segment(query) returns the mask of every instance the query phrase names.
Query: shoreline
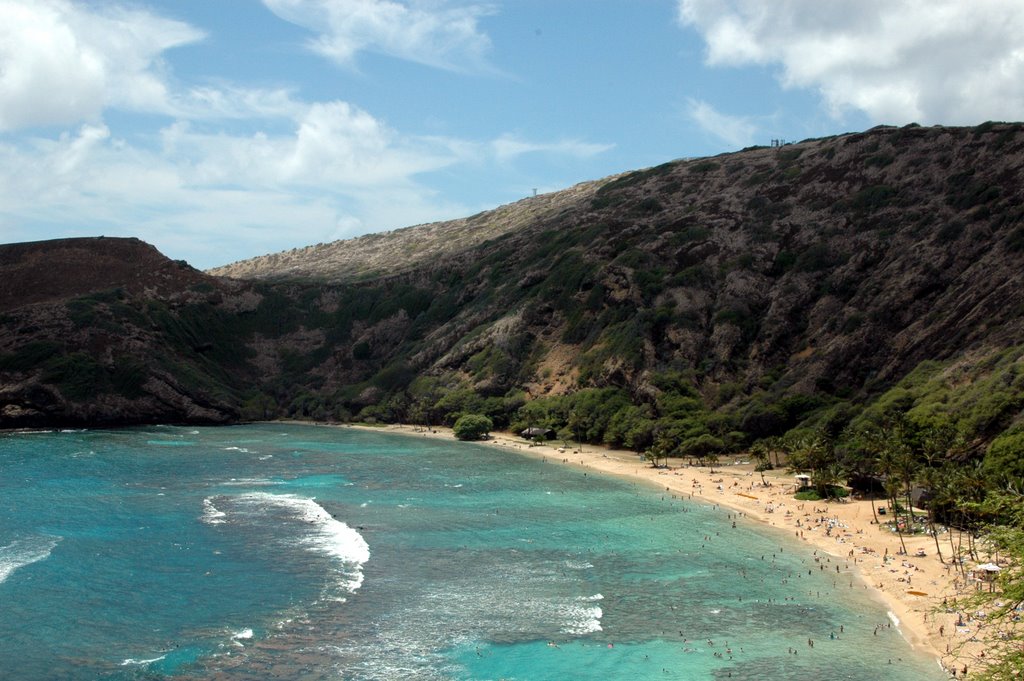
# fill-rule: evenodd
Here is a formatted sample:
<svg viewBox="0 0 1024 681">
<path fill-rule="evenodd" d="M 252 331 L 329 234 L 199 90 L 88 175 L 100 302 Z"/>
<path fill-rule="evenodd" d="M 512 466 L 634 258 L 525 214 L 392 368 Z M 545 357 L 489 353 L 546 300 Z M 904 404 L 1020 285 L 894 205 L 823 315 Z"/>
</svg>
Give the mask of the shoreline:
<svg viewBox="0 0 1024 681">
<path fill-rule="evenodd" d="M 808 554 L 825 553 L 837 568 L 852 575 L 885 606 L 894 625 L 912 647 L 930 654 L 946 671 L 980 668 L 984 663 L 985 642 L 978 639 L 978 621 L 971 618 L 973 613 L 962 612 L 964 626 L 956 626 L 960 613 L 944 604 L 973 593 L 973 586 L 954 573 L 943 546 L 944 565 L 935 553 L 935 539 L 926 535 L 903 536 L 908 555 L 899 555 L 900 539 L 884 525 L 874 525 L 871 505 L 884 506 L 884 500 L 796 501 L 792 495 L 795 488 L 793 478 L 778 469 L 764 472 L 765 485 L 751 462 L 736 460 L 709 468 L 683 464 L 664 469 L 655 468 L 631 451 L 584 444 L 582 450 L 561 448 L 556 441 L 537 445 L 508 432 L 493 432 L 489 438 L 472 444 L 498 446 L 528 457 L 634 480 L 682 497 L 731 509 L 758 523 L 788 533 L 806 547 Z M 458 442 L 449 427 L 379 426 L 351 424 L 351 428 Z"/>
</svg>

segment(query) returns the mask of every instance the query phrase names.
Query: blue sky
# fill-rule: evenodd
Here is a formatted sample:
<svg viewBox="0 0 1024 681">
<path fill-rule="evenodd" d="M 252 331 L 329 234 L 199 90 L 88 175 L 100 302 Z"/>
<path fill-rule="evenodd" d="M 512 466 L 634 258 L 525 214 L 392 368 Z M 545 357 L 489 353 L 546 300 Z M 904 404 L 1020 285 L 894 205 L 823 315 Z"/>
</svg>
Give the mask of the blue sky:
<svg viewBox="0 0 1024 681">
<path fill-rule="evenodd" d="M 681 157 L 712 155 L 779 138 L 795 141 L 892 123 L 971 125 L 988 120 L 1024 120 L 1024 4 L 1017 0 L 500 0 L 169 0 L 136 1 L 0 0 L 0 242 L 92 235 L 137 236 L 202 269 L 261 254 L 479 212 L 530 195 Z"/>
</svg>

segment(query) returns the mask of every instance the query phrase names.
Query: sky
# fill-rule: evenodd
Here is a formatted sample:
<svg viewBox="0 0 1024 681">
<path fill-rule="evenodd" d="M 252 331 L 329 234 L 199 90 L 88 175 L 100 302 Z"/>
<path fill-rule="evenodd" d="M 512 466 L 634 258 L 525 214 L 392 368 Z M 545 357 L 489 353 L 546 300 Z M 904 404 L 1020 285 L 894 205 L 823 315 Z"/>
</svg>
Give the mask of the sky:
<svg viewBox="0 0 1024 681">
<path fill-rule="evenodd" d="M 469 215 L 532 195 L 679 158 L 714 155 L 780 139 L 794 141 L 887 125 L 975 125 L 988 120 L 1024 121 L 1024 2 L 1018 0 L 98 0 L 0 0 L 0 243 L 80 236 L 135 236 L 199 268 L 358 235 Z"/>
</svg>

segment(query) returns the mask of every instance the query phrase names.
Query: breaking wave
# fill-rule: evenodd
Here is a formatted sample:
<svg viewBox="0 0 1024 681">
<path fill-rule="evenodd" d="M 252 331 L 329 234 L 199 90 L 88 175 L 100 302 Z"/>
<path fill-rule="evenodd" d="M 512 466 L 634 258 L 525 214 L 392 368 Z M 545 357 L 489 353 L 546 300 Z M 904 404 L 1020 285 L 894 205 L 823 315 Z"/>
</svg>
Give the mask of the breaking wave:
<svg viewBox="0 0 1024 681">
<path fill-rule="evenodd" d="M 61 537 L 45 535 L 38 535 L 21 539 L 17 539 L 4 546 L 0 546 L 0 583 L 4 582 L 18 569 L 33 563 L 45 560 L 60 541 Z"/>
<path fill-rule="evenodd" d="M 263 492 L 251 492 L 235 496 L 223 496 L 204 499 L 203 521 L 209 524 L 229 524 L 237 520 L 236 516 L 257 517 L 268 515 L 273 512 L 281 513 L 285 520 L 301 523 L 303 531 L 298 537 L 298 542 L 308 550 L 328 557 L 338 563 L 339 571 L 338 585 L 349 593 L 353 593 L 363 584 L 363 566 L 369 559 L 370 553 L 368 545 L 360 533 L 343 522 L 336 519 L 313 499 L 289 494 L 274 494 Z"/>
</svg>

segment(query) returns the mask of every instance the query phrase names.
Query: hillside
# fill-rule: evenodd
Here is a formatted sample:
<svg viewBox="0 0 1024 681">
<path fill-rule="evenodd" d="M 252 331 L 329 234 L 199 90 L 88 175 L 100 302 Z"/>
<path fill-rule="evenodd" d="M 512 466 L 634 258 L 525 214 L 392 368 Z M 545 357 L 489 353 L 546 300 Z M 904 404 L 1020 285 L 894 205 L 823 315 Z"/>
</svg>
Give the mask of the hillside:
<svg viewBox="0 0 1024 681">
<path fill-rule="evenodd" d="M 211 279 L 183 263 L 170 261 L 153 247 L 138 239 L 100 238 L 73 238 L 39 242 L 20 243 L 0 246 L 0 312 L 24 305 L 65 299 L 118 288 L 128 289 L 139 292 L 146 288 L 156 293 L 172 293 Z"/>
<path fill-rule="evenodd" d="M 449 422 L 462 411 L 486 412 L 500 425 L 543 422 L 557 428 L 570 426 L 587 439 L 644 448 L 660 440 L 682 453 L 740 448 L 793 429 L 828 428 L 896 412 L 963 428 L 979 454 L 990 441 L 1016 432 L 1024 405 L 1024 379 L 1019 378 L 1024 313 L 1024 127 L 987 123 L 975 128 L 878 128 L 862 133 L 665 164 L 522 201 L 477 216 L 268 256 L 214 270 L 236 279 L 208 277 L 181 283 L 176 291 L 123 283 L 114 298 L 32 284 L 27 270 L 10 291 L 51 291 L 7 312 L 0 330 L 0 394 L 6 426 L 61 418 L 75 422 L 114 417 L 52 365 L 86 355 L 105 372 L 117 371 L 125 356 L 139 359 L 144 377 L 128 394 L 148 394 L 152 376 L 184 393 L 198 385 L 203 412 L 176 411 L 175 421 L 273 416 Z M 121 395 L 136 420 L 148 418 L 144 398 Z"/>
<path fill-rule="evenodd" d="M 526 229 L 533 223 L 547 219 L 564 211 L 572 210 L 588 199 L 599 184 L 591 181 L 563 191 L 532 197 L 466 218 L 415 226 L 388 232 L 369 234 L 345 241 L 339 241 L 253 258 L 210 269 L 207 274 L 241 279 L 276 280 L 301 278 L 327 282 L 367 280 L 400 272 L 412 271 L 442 257 L 464 251 L 506 234 Z"/>
<path fill-rule="evenodd" d="M 180 421 L 223 423 L 238 417 L 237 398 L 208 376 L 226 375 L 216 353 L 182 326 L 181 309 L 223 305 L 232 290 L 241 289 L 199 272 L 183 262 L 169 260 L 150 245 L 138 240 L 98 237 L 0 245 L 0 427 L 49 427 L 61 425 L 116 425 L 141 422 Z"/>
</svg>

